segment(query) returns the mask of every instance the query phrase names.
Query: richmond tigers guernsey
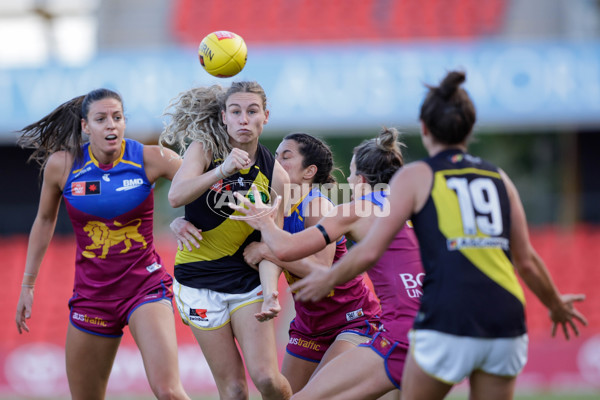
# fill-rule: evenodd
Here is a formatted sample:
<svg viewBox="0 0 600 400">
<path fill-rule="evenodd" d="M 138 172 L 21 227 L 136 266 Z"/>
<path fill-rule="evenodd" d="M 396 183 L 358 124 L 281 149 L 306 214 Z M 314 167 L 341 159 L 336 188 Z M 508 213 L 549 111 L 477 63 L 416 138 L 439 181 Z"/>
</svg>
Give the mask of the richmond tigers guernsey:
<svg viewBox="0 0 600 400">
<path fill-rule="evenodd" d="M 515 337 L 526 333 L 524 309 L 525 304 L 524 293 L 517 279 L 510 257 L 509 241 L 510 229 L 510 211 L 507 191 L 497 168 L 485 161 L 455 149 L 449 149 L 424 160 L 432 169 L 434 174 L 431 192 L 422 210 L 411 217 L 419 241 L 423 265 L 426 273 L 421 307 L 414 324 L 415 329 L 431 329 L 455 335 L 490 338 Z"/>
<path fill-rule="evenodd" d="M 313 335 L 323 333 L 340 328 L 348 324 L 375 318 L 380 312 L 380 306 L 374 295 L 364 282 L 363 276 L 359 275 L 342 285 L 336 286 L 330 295 L 317 302 L 294 302 L 296 314 L 292 325 L 300 331 Z M 310 192 L 291 209 L 290 214 L 284 218 L 284 230 L 293 234 L 304 230 L 304 219 L 309 213 L 309 205 L 312 200 L 318 197 L 323 197 L 331 201 L 316 188 L 312 188 Z M 336 250 L 334 262 L 347 253 L 346 244 L 346 238 L 342 237 L 336 244 Z M 289 285 L 301 279 L 287 271 L 283 270 Z"/>
<path fill-rule="evenodd" d="M 177 251 L 175 263 L 175 278 L 183 285 L 199 289 L 203 288 L 225 293 L 235 294 L 248 292 L 260 285 L 259 273 L 245 263 L 243 252 L 248 243 L 261 240 L 260 232 L 255 230 L 242 220 L 233 220 L 228 217 L 235 212 L 226 204 L 237 202 L 232 193 L 239 192 L 251 197 L 251 185 L 255 184 L 261 195 L 263 202 L 267 203 L 270 199 L 270 190 L 275 159 L 266 147 L 258 143 L 255 164 L 228 177 L 217 182 L 197 199 L 185 206 L 185 218 L 203 232 L 200 248 L 195 248 L 191 251 Z M 214 159 L 207 170 L 215 168 L 224 160 Z"/>
<path fill-rule="evenodd" d="M 121 157 L 109 165 L 100 164 L 93 155 L 87 142 L 83 147 L 83 159 L 81 163 L 75 162 L 68 176 L 63 192 L 67 211 L 73 226 L 77 241 L 75 280 L 74 290 L 78 295 L 91 299 L 105 300 L 118 299 L 129 297 L 134 289 L 138 292 L 154 286 L 164 280 L 167 274 L 159 256 L 154 249 L 153 238 L 153 188 L 145 173 L 143 158 L 143 145 L 133 140 L 125 139 L 122 143 Z"/>
</svg>

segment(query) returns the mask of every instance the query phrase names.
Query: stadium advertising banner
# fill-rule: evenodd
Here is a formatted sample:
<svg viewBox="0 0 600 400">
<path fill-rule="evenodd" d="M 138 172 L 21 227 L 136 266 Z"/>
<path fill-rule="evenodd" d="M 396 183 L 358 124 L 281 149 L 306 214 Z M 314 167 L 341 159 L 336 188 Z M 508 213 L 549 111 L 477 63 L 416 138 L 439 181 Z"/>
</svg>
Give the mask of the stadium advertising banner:
<svg viewBox="0 0 600 400">
<path fill-rule="evenodd" d="M 189 87 L 216 83 L 227 85 L 233 80 L 257 80 L 266 89 L 271 110 L 270 129 L 356 129 L 381 125 L 398 126 L 406 130 L 417 127 L 418 110 L 427 82 L 437 82 L 450 68 L 467 70 L 467 87 L 478 107 L 478 128 L 529 129 L 600 126 L 600 42 L 519 42 L 515 43 L 474 41 L 462 43 L 372 44 L 359 46 L 327 45 L 320 46 L 268 47 L 253 46 L 249 53 L 246 67 L 237 77 L 224 79 L 211 76 L 199 66 L 196 48 L 138 52 L 104 53 L 84 66 L 49 65 L 33 69 L 0 69 L 0 143 L 14 141 L 14 131 L 40 118 L 62 102 L 101 86 L 119 91 L 124 97 L 129 126 L 129 134 L 141 140 L 156 136 L 163 126 L 161 116 L 170 99 Z"/>
<path fill-rule="evenodd" d="M 16 302 L 19 294 L 22 269 L 25 259 L 27 239 L 18 236 L 0 241 L 0 253 L 7 264 L 15 267 L 6 269 L 6 278 L 10 284 L 5 286 L 6 307 L 0 308 L 0 319 L 3 323 L 0 339 L 0 398 L 37 397 L 69 397 L 68 384 L 65 369 L 65 340 L 69 317 L 68 299 L 72 296 L 75 254 L 75 241 L 70 237 L 55 237 L 44 259 L 37 282 L 32 317 L 28 322 L 30 332 L 19 335 L 14 323 Z M 575 392 L 600 393 L 600 347 L 599 298 L 593 294 L 600 276 L 597 264 L 600 254 L 600 247 L 589 249 L 590 244 L 600 241 L 600 232 L 581 229 L 574 234 L 573 244 L 561 248 L 562 236 L 554 230 L 536 231 L 532 236 L 532 243 L 547 262 L 548 268 L 565 293 L 587 293 L 588 299 L 576 307 L 588 318 L 589 326 L 581 329 L 581 336 L 567 341 L 559 331 L 556 338 L 551 338 L 551 324 L 545 307 L 526 288 L 527 318 L 530 339 L 527 365 L 517 380 L 517 392 Z M 184 325 L 175 310 L 180 372 L 183 385 L 190 395 L 217 395 L 217 388 L 206 361 L 189 328 Z M 111 396 L 151 395 L 141 356 L 127 327 L 109 379 L 108 392 Z M 281 364 L 288 338 L 289 321 L 294 317 L 294 305 L 286 281 L 280 277 L 279 288 L 282 311 L 275 320 L 277 348 Z M 172 275 L 176 246 L 171 237 L 156 239 L 157 250 L 165 262 L 165 266 Z M 467 390 L 464 382 L 454 391 Z M 575 264 L 578 268 L 564 268 Z"/>
</svg>

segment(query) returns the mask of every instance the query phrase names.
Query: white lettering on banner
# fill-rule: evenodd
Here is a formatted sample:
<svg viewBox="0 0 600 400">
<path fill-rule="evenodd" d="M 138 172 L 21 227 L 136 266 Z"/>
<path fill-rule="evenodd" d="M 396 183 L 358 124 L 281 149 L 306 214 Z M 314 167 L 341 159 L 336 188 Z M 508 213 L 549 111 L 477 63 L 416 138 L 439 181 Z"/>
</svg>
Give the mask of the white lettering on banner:
<svg viewBox="0 0 600 400">
<path fill-rule="evenodd" d="M 147 386 L 147 380 L 141 355 L 136 346 L 127 346 L 123 345 L 119 347 L 111 373 L 108 385 L 108 390 L 115 391 L 133 391 L 141 389 L 141 385 Z"/>
<path fill-rule="evenodd" d="M 577 356 L 577 364 L 580 371 L 585 380 L 600 387 L 600 335 L 596 335 L 586 340 L 579 350 Z"/>
<path fill-rule="evenodd" d="M 17 347 L 6 355 L 3 368 L 10 391 L 24 397 L 68 396 L 69 392 L 65 368 L 65 350 L 63 346 L 47 343 L 34 343 Z M 118 350 L 108 383 L 107 393 L 111 394 L 120 393 L 148 393 L 149 389 L 142 358 L 138 348 L 134 345 L 122 344 Z M 186 390 L 199 391 L 206 393 L 217 392 L 216 385 L 206 361 L 199 347 L 195 344 L 182 344 L 178 347 L 180 374 Z"/>
<path fill-rule="evenodd" d="M 185 345 L 179 345 L 179 360 L 181 380 L 184 386 L 187 390 L 201 390 L 204 392 L 208 392 L 212 390 L 216 391 L 217 390 L 215 381 L 208 365 L 198 345 L 194 344 L 189 344 Z"/>
<path fill-rule="evenodd" d="M 140 352 L 136 346 L 125 345 L 121 345 L 118 351 L 109 381 L 108 388 L 109 392 L 143 392 L 147 391 L 148 384 Z M 179 365 L 181 378 L 186 390 L 207 392 L 216 391 L 216 386 L 212 374 L 204 357 L 199 347 L 195 344 L 189 345 L 181 344 L 178 348 Z"/>
<path fill-rule="evenodd" d="M 289 130 L 295 127 L 351 129 L 359 132 L 360 128 L 393 120 L 395 125 L 416 127 L 413 104 L 421 100 L 424 92 L 422 82 L 437 82 L 449 69 L 460 68 L 468 71 L 466 88 L 474 97 L 482 125 L 498 125 L 502 128 L 546 124 L 600 123 L 600 46 L 597 41 L 580 45 L 551 42 L 536 44 L 483 41 L 469 46 L 448 42 L 431 46 L 427 44 L 378 46 L 371 48 L 352 46 L 345 48 L 321 46 L 306 49 L 302 58 L 293 52 L 275 48 L 264 49 L 255 56 L 253 66 L 248 65 L 241 75 L 252 76 L 264 85 L 279 116 L 269 123 L 275 128 Z M 7 141 L 9 132 L 20 128 L 59 103 L 93 87 L 118 88 L 128 100 L 128 109 L 132 116 L 128 123 L 128 131 L 136 138 L 144 137 L 148 131 L 162 128 L 159 115 L 173 93 L 185 89 L 190 78 L 200 79 L 199 84 L 208 84 L 210 77 L 197 77 L 196 68 L 188 61 L 188 52 L 171 51 L 148 53 L 141 51 L 118 56 L 99 55 L 94 62 L 76 69 L 52 65 L 35 69 L 0 69 L 0 132 L 0 141 Z M 364 93 L 358 101 L 352 93 Z"/>
<path fill-rule="evenodd" d="M 14 392 L 24 396 L 34 396 L 38 397 L 47 396 L 51 394 L 55 396 L 66 395 L 69 393 L 65 370 L 65 362 L 64 347 L 48 343 L 33 343 L 20 346 L 8 353 L 3 369 L 9 386 Z"/>
</svg>

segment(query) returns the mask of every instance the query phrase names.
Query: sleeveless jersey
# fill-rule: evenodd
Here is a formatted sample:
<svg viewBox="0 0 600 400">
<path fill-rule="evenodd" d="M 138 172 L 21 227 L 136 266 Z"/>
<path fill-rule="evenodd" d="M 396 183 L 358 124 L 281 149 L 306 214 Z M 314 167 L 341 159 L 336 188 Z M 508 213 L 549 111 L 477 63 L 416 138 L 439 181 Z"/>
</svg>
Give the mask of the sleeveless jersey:
<svg viewBox="0 0 600 400">
<path fill-rule="evenodd" d="M 270 200 L 270 190 L 275 159 L 266 147 L 259 144 L 254 165 L 217 182 L 197 199 L 185 206 L 185 218 L 202 231 L 202 240 L 199 247 L 190 251 L 177 250 L 174 270 L 177 281 L 186 286 L 200 289 L 204 288 L 220 292 L 234 294 L 250 292 L 260 284 L 259 273 L 244 262 L 243 251 L 248 244 L 261 239 L 260 232 L 253 229 L 244 220 L 233 220 L 228 217 L 235 212 L 227 204 L 231 202 L 238 203 L 232 193 L 239 192 L 252 200 L 251 184 L 255 184 L 261 195 L 262 201 L 266 203 Z M 217 167 L 224 160 L 216 159 L 211 162 L 209 170 Z M 235 215 L 241 215 L 238 211 Z"/>
<path fill-rule="evenodd" d="M 424 274 L 420 256 L 418 242 L 410 222 L 407 222 L 404 228 L 398 232 L 383 255 L 367 272 L 372 282 L 375 293 L 379 299 L 382 311 L 381 321 L 390 338 L 408 344 L 408 332 L 412 326 L 415 317 L 418 311 L 422 294 L 422 285 Z M 362 196 L 361 200 L 369 201 L 383 209 L 389 193 L 382 191 L 375 191 Z"/>
<path fill-rule="evenodd" d="M 510 257 L 509 241 L 510 229 L 510 211 L 507 191 L 497 167 L 478 158 L 451 148 L 424 160 L 433 170 L 433 183 L 430 194 L 422 210 L 414 215 L 412 219 L 420 245 L 423 265 L 426 273 L 421 308 L 415 320 L 414 327 L 418 329 L 430 329 L 461 336 L 494 338 L 519 336 L 526 332 L 524 309 L 525 300 L 523 291 L 517 279 Z"/>
<path fill-rule="evenodd" d="M 77 247 L 74 291 L 85 298 L 106 300 L 124 298 L 155 285 L 165 278 L 166 273 L 159 256 L 155 250 L 153 240 L 153 188 L 145 173 L 143 158 L 143 145 L 133 140 L 125 139 L 122 144 L 121 157 L 110 165 L 101 165 L 93 156 L 88 143 L 83 146 L 83 159 L 81 163 L 75 162 L 68 176 L 63 193 L 67 210 L 76 236 Z"/>
<path fill-rule="evenodd" d="M 380 311 L 379 303 L 364 281 L 363 276 L 359 275 L 346 283 L 335 287 L 331 294 L 318 302 L 294 302 L 296 314 L 294 321 L 296 328 L 306 333 L 319 334 L 338 329 L 348 323 L 363 320 L 369 320 L 377 316 Z M 309 204 L 314 198 L 321 197 L 331 201 L 316 188 L 312 188 L 310 192 L 290 210 L 290 215 L 284 218 L 284 229 L 292 234 L 304 230 L 304 219 L 309 213 Z M 345 236 L 336 243 L 336 254 L 334 258 L 334 262 L 347 253 Z M 289 285 L 301 279 L 287 271 L 283 270 Z"/>
</svg>

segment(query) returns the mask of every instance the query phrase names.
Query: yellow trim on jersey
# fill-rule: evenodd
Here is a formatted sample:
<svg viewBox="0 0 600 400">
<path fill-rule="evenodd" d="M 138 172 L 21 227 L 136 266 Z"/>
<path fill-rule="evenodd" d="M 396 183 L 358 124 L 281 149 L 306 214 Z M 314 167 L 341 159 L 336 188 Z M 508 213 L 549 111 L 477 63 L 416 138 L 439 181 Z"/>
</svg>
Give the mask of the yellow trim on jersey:
<svg viewBox="0 0 600 400">
<path fill-rule="evenodd" d="M 254 230 L 252 227 L 242 220 L 234 220 L 226 217 L 219 225 L 210 230 L 202 232 L 202 238 L 199 249 L 194 247 L 192 251 L 184 250 L 177 250 L 175 260 L 175 265 L 182 264 L 205 261 L 212 261 L 235 254 Z M 258 189 L 269 187 L 267 177 L 260 171 L 253 182 Z M 231 215 L 244 215 L 236 211 Z M 245 197 L 248 198 L 252 192 L 248 191 Z M 266 193 L 268 199 L 270 199 L 270 193 Z"/>
<path fill-rule="evenodd" d="M 310 191 L 308 192 L 302 196 L 300 200 L 292 206 L 287 216 L 289 217 L 290 216 L 297 210 L 299 206 L 302 202 L 310 193 Z M 303 221 L 303 216 L 298 213 L 298 218 L 299 216 L 300 221 Z"/>
<path fill-rule="evenodd" d="M 501 175 L 495 171 L 484 170 L 476 168 L 465 168 L 461 169 L 450 169 L 438 171 L 437 170 L 436 174 L 445 175 L 461 175 L 472 174 L 483 175 L 501 179 Z"/>
<path fill-rule="evenodd" d="M 141 164 L 131 161 L 127 160 L 123 160 L 123 155 L 124 157 L 125 151 L 126 142 L 123 138 L 121 146 L 121 151 L 119 157 L 112 163 L 112 167 L 114 167 L 120 163 L 121 162 L 140 168 L 142 167 Z M 93 162 L 98 168 L 100 163 L 98 161 L 94 156 L 92 151 L 91 150 L 91 146 L 88 146 L 88 151 L 90 158 L 91 162 Z M 89 162 L 85 164 L 86 165 L 90 164 L 89 163 Z M 76 172 L 78 171 L 73 171 Z"/>
<path fill-rule="evenodd" d="M 141 164 L 133 162 L 134 161 L 125 160 L 121 159 L 120 162 L 134 166 L 138 168 L 140 168 L 142 167 Z M 114 166 L 117 164 L 112 165 Z"/>
<path fill-rule="evenodd" d="M 454 170 L 443 170 L 435 173 L 433 187 L 431 193 L 438 217 L 438 229 L 446 238 L 469 237 L 490 237 L 478 231 L 476 235 L 465 235 L 458 197 L 455 191 L 447 187 L 446 180 L 446 175 L 462 175 L 473 173 L 501 179 L 500 173 L 472 168 Z M 454 251 L 460 251 L 470 262 L 487 276 L 516 297 L 521 303 L 525 304 L 524 292 L 518 281 L 512 263 L 501 248 L 463 248 Z"/>
<path fill-rule="evenodd" d="M 75 170 L 73 170 L 72 174 L 76 174 L 80 172 L 82 170 L 88 165 L 92 163 L 93 163 L 93 161 L 89 161 L 85 163 L 82 167 L 82 168 Z"/>
</svg>

